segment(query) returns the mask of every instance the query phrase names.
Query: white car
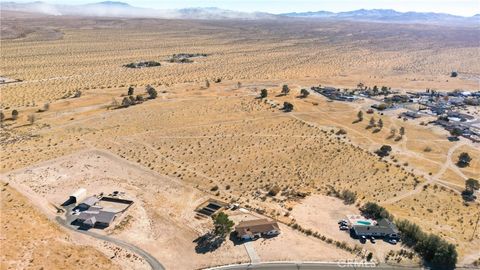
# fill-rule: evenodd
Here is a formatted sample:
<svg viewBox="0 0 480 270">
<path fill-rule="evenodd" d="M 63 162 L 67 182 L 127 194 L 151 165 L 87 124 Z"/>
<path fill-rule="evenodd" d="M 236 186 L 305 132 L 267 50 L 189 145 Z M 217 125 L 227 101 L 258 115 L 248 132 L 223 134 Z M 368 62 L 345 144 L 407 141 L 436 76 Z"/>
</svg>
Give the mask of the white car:
<svg viewBox="0 0 480 270">
<path fill-rule="evenodd" d="M 397 240 L 395 239 L 389 239 L 388 241 L 389 243 L 394 245 L 397 244 Z"/>
</svg>

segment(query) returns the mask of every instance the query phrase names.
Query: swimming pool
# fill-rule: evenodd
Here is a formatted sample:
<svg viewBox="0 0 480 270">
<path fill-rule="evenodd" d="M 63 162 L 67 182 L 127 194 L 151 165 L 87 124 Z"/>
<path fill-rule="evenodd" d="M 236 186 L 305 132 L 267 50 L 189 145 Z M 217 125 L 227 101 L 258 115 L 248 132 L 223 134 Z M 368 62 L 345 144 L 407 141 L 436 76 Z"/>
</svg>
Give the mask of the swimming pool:
<svg viewBox="0 0 480 270">
<path fill-rule="evenodd" d="M 369 221 L 361 220 L 355 222 L 357 223 L 355 224 L 359 225 L 363 225 L 368 226 L 373 224 Z"/>
</svg>

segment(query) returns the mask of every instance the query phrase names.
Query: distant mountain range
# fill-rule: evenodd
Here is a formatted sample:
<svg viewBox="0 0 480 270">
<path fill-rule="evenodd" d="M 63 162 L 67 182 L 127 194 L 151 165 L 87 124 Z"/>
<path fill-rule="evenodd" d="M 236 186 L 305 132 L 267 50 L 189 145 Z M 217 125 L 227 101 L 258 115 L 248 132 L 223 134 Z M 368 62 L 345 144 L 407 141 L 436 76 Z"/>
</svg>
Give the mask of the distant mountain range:
<svg viewBox="0 0 480 270">
<path fill-rule="evenodd" d="M 152 18 L 183 19 L 214 19 L 269 20 L 287 18 L 298 19 L 334 20 L 365 21 L 403 23 L 455 24 L 466 24 L 474 26 L 480 26 L 480 14 L 470 17 L 465 17 L 441 13 L 399 12 L 389 9 L 357 10 L 353 11 L 336 13 L 327 11 L 305 12 L 296 13 L 272 14 L 261 12 L 242 12 L 222 9 L 214 7 L 190 8 L 170 10 L 162 10 L 156 9 L 135 7 L 123 2 L 109 1 L 94 3 L 82 5 L 69 5 L 51 4 L 43 2 L 20 3 L 12 2 L 0 2 L 0 9 L 5 10 L 38 13 L 50 15 L 92 16 L 97 17 L 124 17 L 129 18 L 133 17 Z"/>
<path fill-rule="evenodd" d="M 390 9 L 375 9 L 369 10 L 362 9 L 354 11 L 333 13 L 334 12 L 323 11 L 311 12 L 291 13 L 279 14 L 282 16 L 301 18 L 332 19 L 340 20 L 363 21 L 389 22 L 408 23 L 430 23 L 453 24 L 471 23 L 480 26 L 480 14 L 477 14 L 471 17 L 465 17 L 442 13 L 424 12 L 400 12 Z"/>
</svg>

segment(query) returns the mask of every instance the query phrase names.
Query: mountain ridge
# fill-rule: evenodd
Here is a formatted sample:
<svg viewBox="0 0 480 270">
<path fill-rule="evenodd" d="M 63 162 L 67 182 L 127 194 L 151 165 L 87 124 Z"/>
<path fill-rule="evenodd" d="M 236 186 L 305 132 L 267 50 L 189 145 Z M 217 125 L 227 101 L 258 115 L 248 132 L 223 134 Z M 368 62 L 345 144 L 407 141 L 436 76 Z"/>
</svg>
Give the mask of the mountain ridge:
<svg viewBox="0 0 480 270">
<path fill-rule="evenodd" d="M 322 10 L 318 11 L 294 12 L 278 14 L 274 14 L 263 12 L 246 12 L 223 9 L 216 7 L 191 7 L 179 9 L 165 10 L 148 8 L 136 7 L 124 2 L 118 1 L 104 1 L 79 5 L 50 4 L 40 1 L 25 3 L 12 2 L 0 2 L 0 8 L 3 10 L 8 10 L 38 13 L 57 16 L 66 15 L 98 17 L 139 17 L 154 18 L 177 19 L 207 19 L 211 20 L 232 19 L 251 20 L 268 19 L 268 20 L 285 18 L 296 19 L 311 19 L 384 22 L 397 23 L 419 23 L 442 24 L 464 24 L 480 26 L 480 14 L 468 17 L 459 16 L 445 13 L 425 12 L 401 12 L 391 9 L 360 9 L 351 11 L 337 12 L 326 11 Z"/>
</svg>

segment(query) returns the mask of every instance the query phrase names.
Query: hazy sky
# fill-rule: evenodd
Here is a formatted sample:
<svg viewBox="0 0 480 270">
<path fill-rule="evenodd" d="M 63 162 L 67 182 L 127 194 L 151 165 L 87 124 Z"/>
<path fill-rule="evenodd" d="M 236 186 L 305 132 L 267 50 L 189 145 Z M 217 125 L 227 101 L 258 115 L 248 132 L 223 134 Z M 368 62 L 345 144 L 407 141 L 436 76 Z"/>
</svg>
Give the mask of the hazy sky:
<svg viewBox="0 0 480 270">
<path fill-rule="evenodd" d="M 480 0 L 114 0 L 128 3 L 134 6 L 162 9 L 193 7 L 216 7 L 241 11 L 261 11 L 273 13 L 279 13 L 297 11 L 315 11 L 322 10 L 338 12 L 339 11 L 347 11 L 364 8 L 365 9 L 393 9 L 400 11 L 440 12 L 466 16 L 469 16 L 480 13 Z M 79 4 L 96 2 L 100 2 L 105 0 L 42 0 L 45 2 L 63 4 Z M 30 2 L 34 0 L 18 0 L 15 2 Z"/>
</svg>

